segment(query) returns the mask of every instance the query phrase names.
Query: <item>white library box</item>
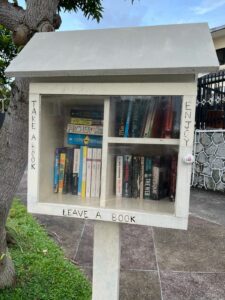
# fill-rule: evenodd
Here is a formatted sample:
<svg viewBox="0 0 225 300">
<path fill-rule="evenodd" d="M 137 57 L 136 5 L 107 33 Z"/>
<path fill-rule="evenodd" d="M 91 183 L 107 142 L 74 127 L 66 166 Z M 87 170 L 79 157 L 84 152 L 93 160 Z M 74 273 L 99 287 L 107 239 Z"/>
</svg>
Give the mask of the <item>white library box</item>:
<svg viewBox="0 0 225 300">
<path fill-rule="evenodd" d="M 173 228 L 186 229 L 188 220 L 191 171 L 192 166 L 188 158 L 192 153 L 197 88 L 196 79 L 198 73 L 218 70 L 218 63 L 210 33 L 207 24 L 189 24 L 151 27 L 48 33 L 36 34 L 6 70 L 9 75 L 24 77 L 30 77 L 29 106 L 29 148 L 28 171 L 28 211 L 34 213 L 80 218 L 118 223 L 124 223 Z M 69 193 L 53 192 L 55 148 L 74 147 L 67 143 L 67 126 L 70 121 L 71 109 L 103 112 L 103 124 L 100 193 L 99 197 L 91 197 L 91 186 L 84 197 Z M 123 168 L 132 190 L 129 195 L 117 190 L 117 184 L 124 184 L 118 181 L 117 158 L 121 157 L 125 160 L 129 156 L 133 161 L 138 157 L 139 165 L 147 158 L 152 160 L 152 167 L 159 166 L 155 162 L 155 158 L 165 161 L 164 171 L 155 167 L 156 173 L 162 172 L 165 179 L 159 178 L 159 189 L 165 189 L 158 200 L 143 193 L 143 164 L 140 170 L 133 165 L 133 169 L 128 170 L 128 164 Z M 124 124 L 125 132 L 127 123 L 134 128 L 138 124 L 138 131 L 119 133 L 118 126 L 122 121 L 121 116 L 125 111 Z M 174 118 L 178 119 L 178 134 L 174 132 Z M 140 177 L 134 186 L 132 182 L 137 170 Z M 175 168 L 171 172 L 172 159 L 176 160 Z M 139 108 L 138 104 L 142 106 L 142 111 L 134 118 Z M 170 132 L 165 134 L 166 125 L 170 127 Z M 151 180 L 155 180 L 155 175 L 151 172 Z M 167 110 L 172 112 L 168 118 Z M 146 131 L 147 125 L 152 132 Z M 42 47 L 37 47 L 41 40 Z M 124 102 L 129 106 L 125 109 Z"/>
</svg>

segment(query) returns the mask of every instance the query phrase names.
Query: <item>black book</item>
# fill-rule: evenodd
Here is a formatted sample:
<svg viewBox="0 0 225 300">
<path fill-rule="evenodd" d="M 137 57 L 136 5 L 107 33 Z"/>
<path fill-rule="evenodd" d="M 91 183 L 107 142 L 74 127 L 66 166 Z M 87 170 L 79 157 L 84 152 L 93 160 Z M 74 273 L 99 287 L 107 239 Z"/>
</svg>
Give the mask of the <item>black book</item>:
<svg viewBox="0 0 225 300">
<path fill-rule="evenodd" d="M 64 194 L 69 193 L 71 192 L 72 182 L 72 175 L 73 157 L 73 149 L 71 148 L 67 148 L 66 151 L 65 172 L 64 175 L 63 189 L 62 193 Z"/>
<path fill-rule="evenodd" d="M 103 119 L 103 111 L 90 110 L 78 109 L 72 109 L 70 113 L 71 117 L 75 118 L 79 118 L 96 119 Z"/>
<path fill-rule="evenodd" d="M 140 198 L 140 180 L 141 162 L 141 157 L 139 156 L 135 156 L 133 157 L 132 170 L 132 197 L 135 198 Z"/>
<path fill-rule="evenodd" d="M 127 198 L 131 198 L 132 196 L 132 155 L 124 155 L 123 160 L 123 185 L 122 196 Z"/>
<path fill-rule="evenodd" d="M 148 157 L 145 157 L 144 164 L 144 189 L 143 198 L 146 199 L 151 199 L 151 194 L 152 176 L 152 158 Z"/>
<path fill-rule="evenodd" d="M 128 108 L 129 104 L 129 100 L 124 100 L 117 103 L 117 116 L 118 114 L 117 120 L 118 120 L 116 136 L 120 137 L 124 137 L 125 125 L 127 118 Z"/>
</svg>

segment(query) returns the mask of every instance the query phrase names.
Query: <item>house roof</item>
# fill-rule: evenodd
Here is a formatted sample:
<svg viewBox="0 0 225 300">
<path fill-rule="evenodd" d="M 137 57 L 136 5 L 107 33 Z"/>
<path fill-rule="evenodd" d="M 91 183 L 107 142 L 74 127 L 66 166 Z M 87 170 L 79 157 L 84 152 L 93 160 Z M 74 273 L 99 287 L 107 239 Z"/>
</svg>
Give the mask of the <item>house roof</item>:
<svg viewBox="0 0 225 300">
<path fill-rule="evenodd" d="M 166 25 L 159 26 L 126 28 L 93 30 L 85 30 L 61 32 L 40 33 L 36 33 L 24 48 L 10 64 L 6 70 L 7 76 L 31 77 L 82 76 L 121 75 L 171 74 L 191 74 L 203 72 L 212 72 L 218 70 L 218 62 L 209 28 L 206 23 L 194 24 Z"/>
</svg>

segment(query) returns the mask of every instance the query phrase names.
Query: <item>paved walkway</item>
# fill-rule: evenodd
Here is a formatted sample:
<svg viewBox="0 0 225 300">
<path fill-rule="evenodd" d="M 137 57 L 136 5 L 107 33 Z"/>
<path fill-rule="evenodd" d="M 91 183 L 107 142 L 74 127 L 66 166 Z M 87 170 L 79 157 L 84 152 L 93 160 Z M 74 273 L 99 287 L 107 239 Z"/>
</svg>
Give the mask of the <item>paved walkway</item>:
<svg viewBox="0 0 225 300">
<path fill-rule="evenodd" d="M 120 300 L 182 300 L 225 300 L 225 195 L 197 190 L 191 190 L 191 212 L 188 231 L 164 229 L 133 225 L 121 225 L 121 261 Z M 37 220 L 44 225 L 49 233 L 64 250 L 66 256 L 76 262 L 91 281 L 92 273 L 93 239 L 93 222 L 76 219 L 38 215 Z M 26 178 L 23 178 L 17 195 L 26 203 Z"/>
</svg>

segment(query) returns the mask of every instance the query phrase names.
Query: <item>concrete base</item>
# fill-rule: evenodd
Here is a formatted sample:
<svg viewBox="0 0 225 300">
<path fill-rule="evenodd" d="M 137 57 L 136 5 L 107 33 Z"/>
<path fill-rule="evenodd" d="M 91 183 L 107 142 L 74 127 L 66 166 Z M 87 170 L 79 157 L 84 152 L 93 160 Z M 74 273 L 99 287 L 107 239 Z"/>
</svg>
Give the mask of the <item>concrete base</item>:
<svg viewBox="0 0 225 300">
<path fill-rule="evenodd" d="M 118 223 L 98 222 L 95 222 L 94 229 L 94 244 L 93 267 L 93 283 L 92 300 L 115 300 L 119 299 L 119 287 L 120 265 L 120 226 Z"/>
</svg>

